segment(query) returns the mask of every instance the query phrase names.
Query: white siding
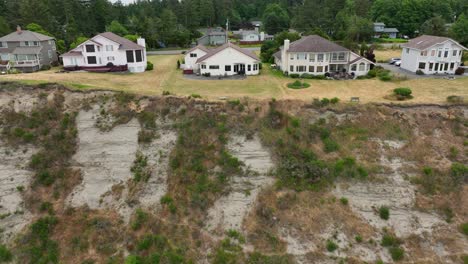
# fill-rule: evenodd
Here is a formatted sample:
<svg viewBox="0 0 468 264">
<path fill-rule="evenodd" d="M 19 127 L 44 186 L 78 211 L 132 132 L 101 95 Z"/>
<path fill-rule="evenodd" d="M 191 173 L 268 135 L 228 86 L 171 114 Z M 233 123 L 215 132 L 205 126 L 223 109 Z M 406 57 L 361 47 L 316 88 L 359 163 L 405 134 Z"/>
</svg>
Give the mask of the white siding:
<svg viewBox="0 0 468 264">
<path fill-rule="evenodd" d="M 200 70 L 201 74 L 209 73 L 213 76 L 222 76 L 226 75 L 231 76 L 236 74 L 234 71 L 234 65 L 239 64 L 245 64 L 245 70 L 247 75 L 259 75 L 259 66 L 258 66 L 260 62 L 232 48 L 227 48 L 222 51 L 203 61 L 200 65 L 205 65 L 206 67 L 204 70 L 202 66 Z M 229 71 L 225 71 L 225 66 L 230 65 L 232 69 Z M 210 69 L 210 66 L 219 66 L 219 69 Z M 257 68 L 258 69 L 254 70 L 254 64 L 258 65 Z M 250 72 L 248 69 L 248 65 L 250 65 Z"/>
<path fill-rule="evenodd" d="M 185 54 L 185 69 L 193 69 L 194 71 L 198 71 L 199 67 L 196 63 L 197 60 L 207 54 L 206 53 L 206 52 L 198 48 L 189 53 Z M 192 57 L 191 54 L 195 54 L 196 57 Z"/>
<path fill-rule="evenodd" d="M 74 56 L 63 56 L 64 67 L 80 66 L 87 67 L 93 67 L 106 66 L 109 62 L 117 66 L 128 65 L 129 72 L 143 72 L 146 70 L 147 60 L 146 49 L 143 49 L 142 54 L 142 62 L 127 63 L 126 50 L 119 50 L 120 44 L 114 42 L 99 35 L 83 43 L 73 51 L 82 51 L 82 57 Z M 95 52 L 86 52 L 86 45 L 95 45 Z M 89 64 L 88 57 L 96 57 L 96 64 Z M 133 51 L 134 59 L 136 59 L 135 51 Z M 75 60 L 74 58 L 81 58 Z"/>
<path fill-rule="evenodd" d="M 411 72 L 415 72 L 419 69 L 420 65 L 425 67 L 420 69 L 426 74 L 445 73 L 454 74 L 455 70 L 461 65 L 462 53 L 463 47 L 450 40 L 443 43 L 435 45 L 425 50 L 409 49 L 409 53 L 407 53 L 407 48 L 403 48 L 402 55 L 402 60 L 401 67 Z M 448 53 L 446 57 L 446 52 Z"/>
</svg>

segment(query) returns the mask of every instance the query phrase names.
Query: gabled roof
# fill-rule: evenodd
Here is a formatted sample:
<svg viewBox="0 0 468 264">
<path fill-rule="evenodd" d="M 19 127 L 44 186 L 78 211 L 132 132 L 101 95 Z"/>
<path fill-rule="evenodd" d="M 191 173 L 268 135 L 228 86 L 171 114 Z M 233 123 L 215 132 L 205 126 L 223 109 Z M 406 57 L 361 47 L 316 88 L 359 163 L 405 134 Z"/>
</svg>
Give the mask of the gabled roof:
<svg viewBox="0 0 468 264">
<path fill-rule="evenodd" d="M 321 37 L 317 35 L 311 35 L 309 36 L 305 36 L 298 40 L 291 43 L 288 52 L 328 52 L 349 51 L 349 50 L 333 42 Z"/>
<path fill-rule="evenodd" d="M 48 36 L 39 33 L 27 30 L 19 30 L 21 31 L 16 31 L 9 34 L 0 38 L 1 43 L 2 42 L 12 42 L 31 41 L 45 41 L 52 40 L 55 38 Z"/>
<path fill-rule="evenodd" d="M 209 49 L 207 48 L 203 45 L 198 45 L 194 47 L 186 52 L 186 54 L 190 53 L 196 50 L 197 49 L 199 49 L 207 53 L 209 52 Z"/>
<path fill-rule="evenodd" d="M 348 63 L 349 65 L 353 64 L 362 60 L 364 60 L 370 63 L 375 65 L 375 63 L 364 57 L 360 56 L 353 52 L 353 54 L 354 54 L 359 57 L 357 57 L 357 58 L 353 60 Z"/>
<path fill-rule="evenodd" d="M 417 37 L 402 45 L 402 47 L 415 49 L 420 50 L 424 50 L 433 46 L 437 44 L 439 44 L 443 43 L 447 41 L 451 41 L 455 43 L 464 49 L 467 50 L 467 48 L 463 46 L 454 40 L 450 38 L 437 36 L 426 35 L 422 35 L 422 36 Z"/>
<path fill-rule="evenodd" d="M 388 33 L 399 33 L 399 30 L 396 28 L 385 28 L 383 31 L 383 32 Z"/>
<path fill-rule="evenodd" d="M 121 44 L 120 45 L 119 49 L 124 50 L 137 50 L 144 49 L 144 47 L 133 42 L 125 38 L 119 36 L 111 32 L 105 32 L 97 35 L 97 36 L 101 36 L 119 44 Z"/>
<path fill-rule="evenodd" d="M 209 51 L 207 54 L 202 57 L 198 59 L 196 63 L 200 63 L 213 56 L 226 49 L 231 48 L 245 55 L 250 57 L 255 60 L 259 61 L 260 60 L 255 54 L 248 50 L 244 49 L 241 48 L 236 45 L 229 42 L 217 48 L 210 50 Z"/>
<path fill-rule="evenodd" d="M 376 22 L 375 21 L 374 26 L 385 26 L 385 23 L 381 22 Z"/>
</svg>

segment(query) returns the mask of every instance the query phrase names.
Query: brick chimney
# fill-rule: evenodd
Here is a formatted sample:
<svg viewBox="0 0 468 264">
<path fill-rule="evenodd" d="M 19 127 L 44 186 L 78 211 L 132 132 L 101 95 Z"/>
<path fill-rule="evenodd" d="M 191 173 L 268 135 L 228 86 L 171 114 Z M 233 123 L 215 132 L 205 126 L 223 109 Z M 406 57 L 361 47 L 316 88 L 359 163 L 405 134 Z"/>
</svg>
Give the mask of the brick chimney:
<svg viewBox="0 0 468 264">
<path fill-rule="evenodd" d="M 18 25 L 16 29 L 17 33 L 20 34 L 22 33 L 22 29 L 21 26 Z"/>
</svg>

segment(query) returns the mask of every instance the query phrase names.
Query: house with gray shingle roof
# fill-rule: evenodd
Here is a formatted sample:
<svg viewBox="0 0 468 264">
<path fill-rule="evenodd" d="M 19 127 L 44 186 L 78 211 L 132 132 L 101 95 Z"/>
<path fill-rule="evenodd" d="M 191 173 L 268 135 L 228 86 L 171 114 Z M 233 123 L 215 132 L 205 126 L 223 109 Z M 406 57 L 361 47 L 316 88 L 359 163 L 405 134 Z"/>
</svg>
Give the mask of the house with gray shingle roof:
<svg viewBox="0 0 468 264">
<path fill-rule="evenodd" d="M 374 22 L 374 36 L 375 38 L 379 38 L 383 36 L 381 35 L 388 35 L 389 38 L 397 38 L 399 31 L 397 28 L 387 28 L 385 24 L 385 23 L 380 22 L 376 22 L 375 24 Z"/>
<path fill-rule="evenodd" d="M 200 45 L 190 50 L 186 54 L 185 69 L 191 69 L 195 72 L 203 75 L 218 76 L 249 75 L 258 75 L 260 70 L 260 59 L 251 51 L 243 49 L 236 45 L 229 42 L 217 48 L 209 49 Z M 194 59 L 196 58 L 196 61 L 192 60 L 187 61 L 187 55 Z"/>
<path fill-rule="evenodd" d="M 402 45 L 401 68 L 414 72 L 420 71 L 426 74 L 454 74 L 457 69 L 461 66 L 463 51 L 468 49 L 451 38 L 437 36 L 423 35 L 409 41 L 409 42 Z"/>
<path fill-rule="evenodd" d="M 16 31 L 0 38 L 0 71 L 6 71 L 12 68 L 14 68 L 23 72 L 32 72 L 40 70 L 42 67 L 51 65 L 58 62 L 55 40 L 53 37 L 47 36 L 39 33 L 26 30 L 23 30 L 18 26 Z"/>
<path fill-rule="evenodd" d="M 136 43 L 125 38 L 119 36 L 111 32 L 106 32 L 97 35 L 81 44 L 67 53 L 61 55 L 63 62 L 64 68 L 68 70 L 83 70 L 100 72 L 119 71 L 142 72 L 146 71 L 147 63 L 146 46 L 144 38 L 139 38 Z"/>
<path fill-rule="evenodd" d="M 363 57 L 335 43 L 317 35 L 309 35 L 291 43 L 286 39 L 283 46 L 279 49 L 281 50 L 273 54 L 276 66 L 285 73 L 303 75 L 301 74 L 322 75 L 340 72 L 346 72 L 352 75 L 357 76 L 366 75 L 374 63 Z"/>
</svg>

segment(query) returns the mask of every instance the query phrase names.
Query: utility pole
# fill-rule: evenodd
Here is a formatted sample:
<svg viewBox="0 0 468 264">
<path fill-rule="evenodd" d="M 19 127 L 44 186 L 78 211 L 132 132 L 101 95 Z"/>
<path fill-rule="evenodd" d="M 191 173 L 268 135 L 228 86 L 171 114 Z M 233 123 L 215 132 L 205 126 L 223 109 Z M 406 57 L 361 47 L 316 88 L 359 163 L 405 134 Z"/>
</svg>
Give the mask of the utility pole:
<svg viewBox="0 0 468 264">
<path fill-rule="evenodd" d="M 227 19 L 226 26 L 226 43 L 230 42 L 228 41 L 229 31 L 229 19 Z"/>
</svg>

